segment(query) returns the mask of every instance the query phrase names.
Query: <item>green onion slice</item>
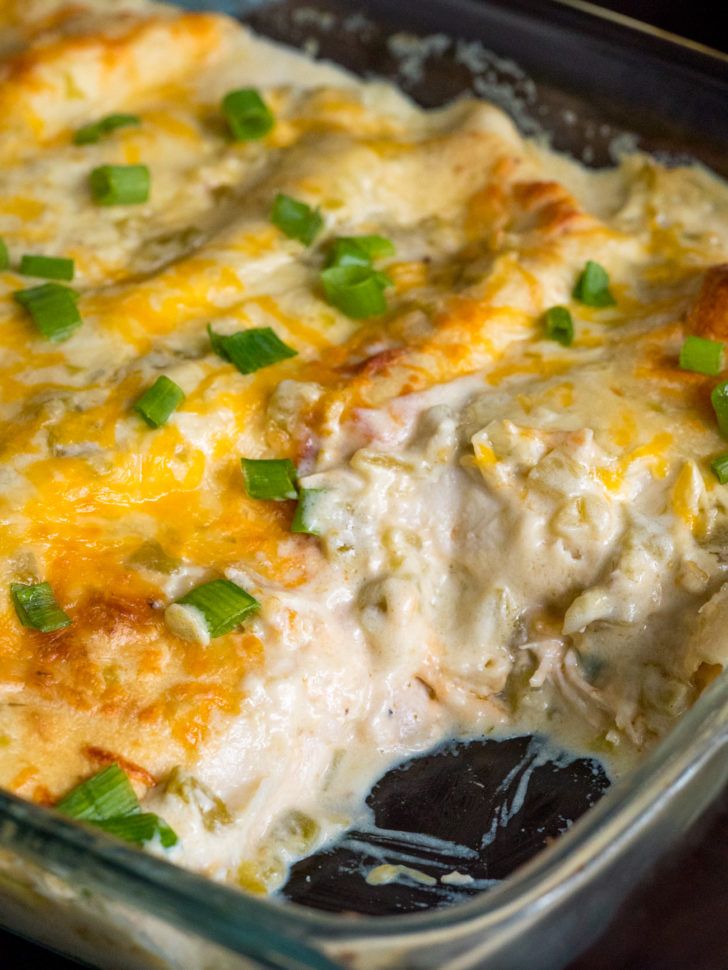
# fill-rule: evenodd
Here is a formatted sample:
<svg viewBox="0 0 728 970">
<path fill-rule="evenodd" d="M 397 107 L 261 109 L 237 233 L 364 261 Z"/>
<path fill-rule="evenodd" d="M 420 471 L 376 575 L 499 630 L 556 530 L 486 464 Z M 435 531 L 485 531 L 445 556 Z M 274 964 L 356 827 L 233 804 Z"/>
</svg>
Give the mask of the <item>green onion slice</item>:
<svg viewBox="0 0 728 970">
<path fill-rule="evenodd" d="M 146 422 L 151 428 L 158 428 L 166 423 L 170 416 L 185 399 L 185 395 L 182 389 L 173 381 L 164 375 L 160 375 L 156 380 L 138 399 L 134 405 L 134 409 Z"/>
<path fill-rule="evenodd" d="M 177 843 L 178 836 L 165 821 L 152 813 L 142 813 L 140 804 L 126 773 L 116 764 L 111 764 L 67 793 L 56 805 L 56 809 L 68 817 L 89 823 L 112 835 L 134 844 L 143 845 L 158 836 L 162 847 L 171 847 Z"/>
<path fill-rule="evenodd" d="M 335 240 L 330 247 L 326 263 L 327 267 L 360 265 L 368 268 L 373 260 L 364 247 L 360 246 L 356 239 L 349 237 L 342 237 Z"/>
<path fill-rule="evenodd" d="M 394 244 L 384 237 L 377 235 L 362 235 L 364 236 L 342 237 L 336 238 L 330 248 L 327 260 L 327 267 L 353 265 L 366 266 L 370 265 L 374 259 L 392 257 L 396 252 Z"/>
<path fill-rule="evenodd" d="M 158 837 L 162 846 L 168 848 L 175 845 L 179 841 L 177 835 L 165 821 L 155 814 L 151 813 L 134 814 L 118 816 L 97 821 L 93 824 L 107 833 L 132 844 L 143 845 Z"/>
<path fill-rule="evenodd" d="M 712 461 L 710 466 L 716 477 L 721 484 L 724 484 L 728 483 L 728 453 L 723 453 Z"/>
<path fill-rule="evenodd" d="M 572 344 L 574 336 L 574 327 L 572 317 L 568 309 L 562 306 L 555 306 L 546 311 L 544 316 L 545 332 L 547 338 L 558 342 L 564 346 L 568 346 Z"/>
<path fill-rule="evenodd" d="M 380 235 L 371 234 L 352 237 L 341 237 L 345 239 L 349 238 L 353 241 L 368 254 L 371 259 L 390 258 L 394 256 L 396 252 L 396 248 L 392 241 Z"/>
<path fill-rule="evenodd" d="M 214 639 L 227 633 L 239 626 L 253 613 L 260 608 L 259 602 L 238 585 L 226 579 L 218 579 L 198 586 L 176 601 L 178 604 L 190 606 L 196 609 L 203 615 L 210 637 Z"/>
<path fill-rule="evenodd" d="M 288 237 L 299 241 L 305 245 L 310 245 L 323 226 L 323 219 L 318 209 L 314 209 L 305 203 L 299 201 L 287 195 L 279 193 L 274 200 L 270 217 L 272 222 Z"/>
<path fill-rule="evenodd" d="M 291 531 L 295 533 L 307 534 L 316 536 L 321 533 L 316 523 L 316 510 L 320 500 L 325 491 L 324 489 L 300 489 L 298 502 L 291 525 Z"/>
<path fill-rule="evenodd" d="M 78 295 L 74 290 L 56 283 L 46 283 L 38 286 L 15 292 L 14 297 L 17 302 L 26 309 L 41 334 L 51 341 L 60 342 L 69 338 L 82 322 L 77 306 Z"/>
<path fill-rule="evenodd" d="M 5 242 L 0 236 L 0 271 L 8 269 L 10 263 L 8 250 Z"/>
<path fill-rule="evenodd" d="M 12 583 L 10 587 L 12 601 L 19 619 L 23 626 L 38 630 L 45 633 L 65 628 L 70 625 L 71 620 L 56 602 L 52 588 L 48 582 L 27 585 L 19 583 Z"/>
<path fill-rule="evenodd" d="M 224 359 L 229 360 L 225 351 L 224 342 L 226 337 L 215 332 L 210 324 L 208 324 L 207 329 L 210 342 L 213 352 Z"/>
<path fill-rule="evenodd" d="M 711 393 L 711 401 L 721 433 L 724 437 L 728 437 L 728 381 L 723 381 L 714 387 Z"/>
<path fill-rule="evenodd" d="M 384 289 L 391 283 L 386 274 L 374 271 L 369 266 L 353 265 L 331 266 L 321 272 L 322 285 L 328 302 L 352 319 L 360 319 L 380 315 L 386 311 L 387 305 Z"/>
<path fill-rule="evenodd" d="M 609 278 L 605 269 L 599 263 L 589 260 L 578 278 L 573 291 L 573 297 L 584 305 L 595 307 L 605 307 L 615 305 L 616 302 L 609 288 Z"/>
<path fill-rule="evenodd" d="M 88 124 L 80 128 L 74 133 L 73 140 L 74 144 L 81 145 L 96 143 L 103 137 L 119 128 L 129 126 L 137 126 L 142 122 L 138 115 L 117 113 L 109 115 L 93 123 Z"/>
<path fill-rule="evenodd" d="M 150 186 L 150 171 L 146 165 L 105 165 L 93 169 L 90 175 L 90 188 L 93 200 L 98 204 L 105 206 L 137 204 L 146 202 L 149 198 Z"/>
<path fill-rule="evenodd" d="M 126 773 L 116 764 L 111 764 L 67 793 L 55 806 L 63 814 L 76 819 L 94 822 L 116 817 L 129 815 L 140 812 L 140 805 Z"/>
<path fill-rule="evenodd" d="M 73 259 L 29 254 L 24 254 L 21 259 L 19 270 L 21 274 L 49 279 L 71 281 L 74 275 L 75 268 Z"/>
<path fill-rule="evenodd" d="M 255 499 L 281 501 L 294 499 L 298 498 L 297 481 L 297 469 L 290 459 L 252 459 L 242 458 L 241 463 L 245 487 L 248 496 Z"/>
<path fill-rule="evenodd" d="M 254 140 L 262 138 L 273 128 L 275 121 L 273 114 L 265 103 L 257 90 L 250 87 L 232 91 L 225 95 L 222 102 L 222 110 L 234 140 Z"/>
<path fill-rule="evenodd" d="M 721 372 L 723 365 L 723 356 L 724 346 L 721 342 L 695 336 L 687 336 L 681 348 L 679 358 L 679 366 L 685 370 L 712 376 L 716 376 Z"/>
<path fill-rule="evenodd" d="M 231 363 L 243 374 L 249 374 L 283 360 L 296 356 L 297 352 L 280 340 L 271 328 L 253 328 L 226 336 L 216 334 L 208 325 L 208 331 L 213 351 Z"/>
</svg>

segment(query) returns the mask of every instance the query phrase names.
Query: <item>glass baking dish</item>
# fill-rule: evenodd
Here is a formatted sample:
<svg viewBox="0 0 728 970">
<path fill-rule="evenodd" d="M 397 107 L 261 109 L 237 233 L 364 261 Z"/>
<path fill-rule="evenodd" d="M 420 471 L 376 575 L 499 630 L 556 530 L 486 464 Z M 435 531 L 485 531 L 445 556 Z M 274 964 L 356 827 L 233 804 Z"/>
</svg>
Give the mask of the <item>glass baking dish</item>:
<svg viewBox="0 0 728 970">
<path fill-rule="evenodd" d="M 600 934 L 625 896 L 649 868 L 700 817 L 728 783 L 728 673 L 707 690 L 664 742 L 564 835 L 495 888 L 458 905 L 424 913 L 384 917 L 329 915 L 275 899 L 252 898 L 78 827 L 37 806 L 0 791 L 0 925 L 104 968 L 151 968 L 366 968 L 560 968 Z M 624 148 L 649 150 L 668 160 L 698 159 L 728 177 L 728 58 L 580 3 L 472 2 L 460 0 L 369 0 L 304 3 L 249 0 L 190 0 L 182 6 L 236 13 L 262 33 L 297 45 L 361 73 L 388 76 L 423 103 L 435 106 L 469 90 L 504 106 L 527 134 L 547 134 L 555 146 L 592 165 L 609 164 Z"/>
</svg>

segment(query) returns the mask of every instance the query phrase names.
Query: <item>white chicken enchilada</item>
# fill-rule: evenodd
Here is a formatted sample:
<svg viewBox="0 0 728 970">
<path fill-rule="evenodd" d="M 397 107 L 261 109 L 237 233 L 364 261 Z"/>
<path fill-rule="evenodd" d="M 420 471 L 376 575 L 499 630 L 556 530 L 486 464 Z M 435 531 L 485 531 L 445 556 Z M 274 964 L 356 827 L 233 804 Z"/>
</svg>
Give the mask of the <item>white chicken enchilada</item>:
<svg viewBox="0 0 728 970">
<path fill-rule="evenodd" d="M 259 38 L 225 16 L 189 14 L 143 0 L 10 0 L 0 10 L 0 570 L 0 786 L 215 878 L 261 893 L 279 888 L 290 864 L 352 824 L 372 783 L 391 765 L 451 738 L 538 732 L 623 772 L 642 756 L 722 670 L 728 657 L 728 372 L 728 187 L 699 166 L 668 168 L 635 154 L 610 171 L 590 171 L 522 137 L 499 109 L 474 99 L 425 112 L 388 85 L 361 80 Z"/>
</svg>

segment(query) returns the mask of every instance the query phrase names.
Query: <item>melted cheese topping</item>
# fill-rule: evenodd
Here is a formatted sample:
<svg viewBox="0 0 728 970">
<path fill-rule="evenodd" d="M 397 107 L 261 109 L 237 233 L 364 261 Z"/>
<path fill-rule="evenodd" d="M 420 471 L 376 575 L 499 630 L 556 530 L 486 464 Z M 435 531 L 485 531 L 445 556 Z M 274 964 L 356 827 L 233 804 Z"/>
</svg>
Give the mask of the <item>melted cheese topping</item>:
<svg viewBox="0 0 728 970">
<path fill-rule="evenodd" d="M 627 766 L 675 720 L 726 662 L 724 571 L 728 497 L 707 466 L 724 448 L 709 405 L 710 379 L 678 369 L 676 356 L 685 333 L 728 338 L 728 190 L 700 168 L 666 169 L 646 157 L 629 157 L 613 172 L 593 173 L 521 139 L 506 116 L 487 104 L 467 100 L 427 113 L 384 84 L 366 83 L 259 39 L 223 17 L 181 13 L 140 0 L 118 3 L 7 2 L 0 13 L 1 235 L 13 256 L 36 252 L 74 258 L 83 324 L 65 344 L 46 343 L 11 295 L 30 283 L 12 269 L 0 272 L 0 582 L 48 580 L 73 624 L 48 635 L 20 627 L 8 595 L 0 595 L 0 785 L 47 805 L 105 763 L 116 760 L 182 837 L 174 856 L 185 864 L 258 891 L 278 885 L 288 863 L 350 822 L 370 784 L 387 765 L 448 737 L 492 731 L 547 730 L 563 742 Z M 397 246 L 386 316 L 354 323 L 325 302 L 318 280 L 327 245 L 336 235 L 387 235 Z M 261 600 L 261 613 L 241 629 L 207 643 L 176 637 L 164 621 L 165 606 L 195 585 L 218 575 L 233 579 Z M 249 500 L 240 477 L 239 457 L 292 457 L 307 487 L 325 489 L 316 514 L 321 539 L 290 533 L 293 504 Z M 206 326 L 221 334 L 268 325 L 299 355 L 245 377 L 211 351 Z M 152 193 L 146 205 L 99 208 L 89 198 L 88 173 L 101 164 L 140 164 L 151 167 Z M 218 106 L 227 90 L 260 87 L 277 123 L 261 142 L 231 142 Z M 268 219 L 272 200 L 281 191 L 321 209 L 325 228 L 311 248 L 285 237 Z M 160 372 L 180 384 L 187 399 L 165 426 L 152 432 L 130 408 Z M 571 303 L 573 284 L 588 258 L 607 268 L 617 305 L 604 310 Z M 92 145 L 74 146 L 72 130 L 114 111 L 135 112 L 142 121 Z M 569 349 L 544 339 L 542 314 L 557 304 L 572 304 L 577 338 Z"/>
</svg>

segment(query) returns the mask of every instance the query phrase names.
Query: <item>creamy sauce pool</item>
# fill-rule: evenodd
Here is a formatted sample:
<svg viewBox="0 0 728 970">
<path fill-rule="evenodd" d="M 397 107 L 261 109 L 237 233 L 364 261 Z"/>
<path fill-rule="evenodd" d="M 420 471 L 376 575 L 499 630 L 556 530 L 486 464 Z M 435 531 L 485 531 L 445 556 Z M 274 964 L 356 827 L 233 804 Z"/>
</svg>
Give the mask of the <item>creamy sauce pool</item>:
<svg viewBox="0 0 728 970">
<path fill-rule="evenodd" d="M 158 5 L 36 2 L 30 11 L 12 3 L 1 16 L 5 121 L 0 232 L 10 251 L 74 257 L 83 326 L 63 345 L 43 342 L 11 296 L 27 284 L 12 265 L 0 273 L 3 343 L 0 382 L 1 582 L 48 579 L 73 624 L 48 636 L 22 629 L 8 599 L 0 648 L 0 783 L 45 804 L 112 759 L 127 769 L 147 810 L 159 813 L 180 836 L 172 860 L 255 891 L 271 891 L 284 881 L 287 866 L 360 818 L 368 788 L 387 768 L 448 738 L 539 731 L 568 749 L 602 758 L 616 774 L 630 768 L 725 666 L 727 493 L 708 466 L 725 447 L 708 401 L 713 379 L 679 369 L 677 356 L 686 334 L 728 338 L 728 188 L 699 167 L 668 170 L 646 157 L 629 157 L 614 171 L 593 173 L 522 138 L 497 108 L 470 100 L 425 113 L 387 85 L 366 82 L 253 36 L 225 18 L 181 15 Z M 333 239 L 375 233 L 392 240 L 397 253 L 381 264 L 393 280 L 386 315 L 359 323 L 332 307 L 321 291 L 320 272 Z M 261 611 L 242 628 L 211 642 L 169 605 L 201 582 L 223 576 L 256 596 Z M 239 458 L 292 458 L 304 488 L 318 490 L 313 537 L 291 534 L 292 503 L 254 501 L 243 493 Z M 298 356 L 245 377 L 212 351 L 206 326 L 223 335 L 266 325 Z M 95 165 L 142 163 L 151 167 L 152 195 L 142 207 L 101 209 L 89 199 L 85 181 Z M 232 144 L 219 118 L 219 101 L 227 91 L 254 85 L 277 119 L 265 140 Z M 280 191 L 321 209 L 324 229 L 311 247 L 288 238 L 270 223 L 270 205 Z M 152 432 L 130 410 L 140 391 L 163 372 L 187 394 L 165 427 Z M 91 146 L 72 145 L 72 131 L 111 110 L 136 112 L 142 123 Z M 606 267 L 615 304 L 601 309 L 580 304 L 571 293 L 588 259 Z M 576 339 L 567 348 L 544 337 L 543 313 L 557 304 L 571 307 Z"/>
</svg>

